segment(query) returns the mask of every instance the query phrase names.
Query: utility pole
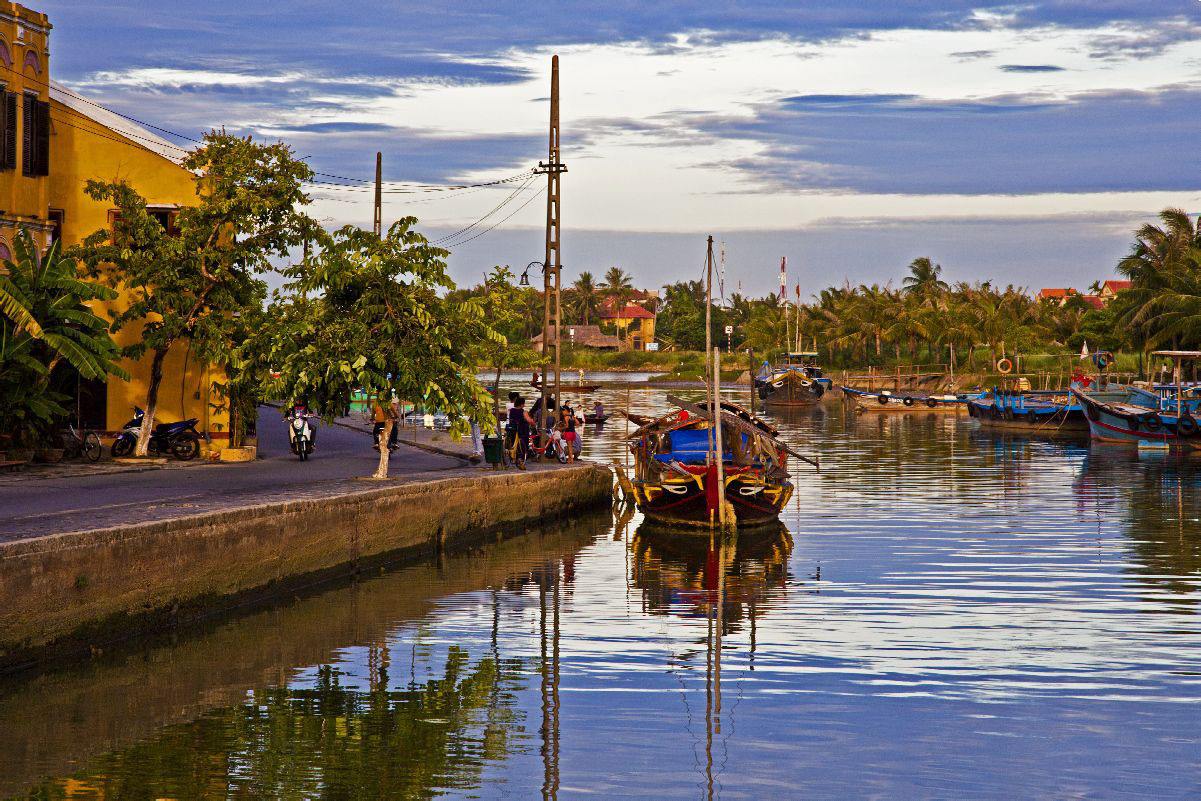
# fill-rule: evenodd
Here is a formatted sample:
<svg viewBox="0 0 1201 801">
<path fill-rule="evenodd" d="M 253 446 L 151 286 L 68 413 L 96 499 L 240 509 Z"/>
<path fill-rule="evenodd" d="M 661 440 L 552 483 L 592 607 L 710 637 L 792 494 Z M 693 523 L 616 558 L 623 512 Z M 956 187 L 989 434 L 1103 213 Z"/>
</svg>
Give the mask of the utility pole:
<svg viewBox="0 0 1201 801">
<path fill-rule="evenodd" d="M 568 171 L 560 159 L 559 94 L 559 80 L 558 55 L 552 55 L 548 162 L 540 162 L 535 172 L 548 176 L 547 209 L 544 272 L 544 304 L 543 353 L 552 340 L 550 330 L 553 313 L 554 327 L 554 399 L 556 411 L 560 404 L 561 360 L 561 298 L 560 287 L 561 265 L 560 239 L 561 233 L 561 173 Z M 545 364 L 542 370 L 541 393 L 543 416 L 548 411 L 549 369 Z"/>
<path fill-rule="evenodd" d="M 373 228 L 375 234 L 378 238 L 382 237 L 382 152 L 377 152 L 376 156 L 375 179 L 374 207 Z"/>
</svg>

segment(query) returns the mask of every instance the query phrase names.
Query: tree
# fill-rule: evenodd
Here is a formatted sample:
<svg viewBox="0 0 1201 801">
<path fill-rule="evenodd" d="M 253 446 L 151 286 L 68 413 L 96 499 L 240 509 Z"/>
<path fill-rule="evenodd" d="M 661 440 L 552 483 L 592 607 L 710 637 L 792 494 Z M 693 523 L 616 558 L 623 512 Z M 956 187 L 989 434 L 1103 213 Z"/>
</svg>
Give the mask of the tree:
<svg viewBox="0 0 1201 801">
<path fill-rule="evenodd" d="M 624 308 L 633 296 L 632 278 L 626 272 L 619 267 L 614 266 L 607 270 L 601 288 L 612 309 L 619 312 Z"/>
<path fill-rule="evenodd" d="M 111 374 L 126 380 L 129 375 L 115 363 L 120 351 L 108 334 L 108 323 L 87 308 L 90 302 L 113 300 L 115 293 L 103 285 L 78 278 L 76 261 L 63 255 L 57 241 L 42 255 L 29 232 L 21 229 L 14 240 L 14 258 L 5 261 L 0 274 L 0 400 L 4 423 L 2 432 L 23 440 L 68 414 L 65 395 L 51 390 L 51 376 L 60 364 L 71 365 L 84 379 L 103 380 Z"/>
<path fill-rule="evenodd" d="M 479 297 L 455 300 L 439 293 L 453 289 L 444 261 L 449 252 L 432 246 L 413 227 L 417 220 L 410 216 L 394 223 L 383 237 L 350 225 L 325 238 L 321 251 L 308 262 L 284 271 L 291 281 L 285 289 L 294 294 L 277 302 L 282 323 L 258 356 L 276 372 L 265 388 L 276 397 L 305 400 L 314 411 L 328 420 L 347 413 L 353 393 L 362 389 L 372 401 L 386 405 L 394 398 L 422 403 L 451 417 L 453 437 L 466 433 L 470 419 L 486 420 L 492 400 L 477 380 L 468 356 L 486 340 L 498 349 L 506 338 L 487 324 L 485 302 Z M 382 446 L 375 478 L 387 478 L 388 450 Z M 389 421 L 382 436 L 384 442 L 393 426 Z"/>
<path fill-rule="evenodd" d="M 920 298 L 947 291 L 949 287 L 945 281 L 941 280 L 942 267 L 934 263 L 927 257 L 920 257 L 913 260 L 909 266 L 910 275 L 904 278 L 902 291 L 907 294 L 911 294 Z"/>
<path fill-rule="evenodd" d="M 532 368 L 543 363 L 546 359 L 530 346 L 530 339 L 525 332 L 527 321 L 523 313 L 521 302 L 523 291 L 521 287 L 514 285 L 514 275 L 507 266 L 495 266 L 487 276 L 483 288 L 484 314 L 489 326 L 499 334 L 500 338 L 484 337 L 476 344 L 470 356 L 473 363 L 490 365 L 494 367 L 496 376 L 492 394 L 494 416 L 499 417 L 500 409 L 500 381 L 503 368 Z"/>
<path fill-rule="evenodd" d="M 571 310 L 574 317 L 579 320 L 581 325 L 589 325 L 592 318 L 596 316 L 600 303 L 600 294 L 595 284 L 592 273 L 584 270 L 573 283 L 570 289 L 571 293 Z"/>
<path fill-rule="evenodd" d="M 172 346 L 183 339 L 191 340 L 192 351 L 207 362 L 221 364 L 229 358 L 229 329 L 235 313 L 258 302 L 265 290 L 257 276 L 274 268 L 270 259 L 286 256 L 289 249 L 314 235 L 315 223 L 298 209 L 309 202 L 301 184 L 312 177 L 312 170 L 283 143 L 265 144 L 215 131 L 205 135 L 202 145 L 185 158 L 182 165 L 196 175 L 197 205 L 181 209 L 170 232 L 148 213 L 145 200 L 123 180 L 88 182 L 84 190 L 92 199 L 114 205 L 118 213 L 112 228 L 93 232 L 74 253 L 87 266 L 90 276 L 101 277 L 121 292 L 129 304 L 113 314 L 112 331 L 140 324 L 141 340 L 124 354 L 138 359 L 148 350 L 153 353 L 137 456 L 145 456 L 153 427 L 164 362 Z"/>
</svg>

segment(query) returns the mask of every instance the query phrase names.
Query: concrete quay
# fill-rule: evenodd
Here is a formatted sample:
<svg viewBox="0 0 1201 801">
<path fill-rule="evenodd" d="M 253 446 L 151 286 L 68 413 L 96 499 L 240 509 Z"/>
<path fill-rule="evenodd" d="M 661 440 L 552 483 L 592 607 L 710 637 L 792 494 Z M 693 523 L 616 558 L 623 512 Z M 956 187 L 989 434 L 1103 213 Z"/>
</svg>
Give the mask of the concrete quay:
<svg viewBox="0 0 1201 801">
<path fill-rule="evenodd" d="M 291 595 L 300 588 L 390 561 L 434 554 L 448 544 L 481 542 L 501 531 L 516 530 L 610 502 L 612 477 L 606 467 L 583 464 L 524 472 L 462 469 L 408 476 L 399 483 L 343 482 L 304 497 L 272 502 L 258 500 L 215 510 L 0 541 L 0 673 L 17 671 L 48 660 L 86 655 L 117 641 L 181 626 L 225 609 Z"/>
</svg>

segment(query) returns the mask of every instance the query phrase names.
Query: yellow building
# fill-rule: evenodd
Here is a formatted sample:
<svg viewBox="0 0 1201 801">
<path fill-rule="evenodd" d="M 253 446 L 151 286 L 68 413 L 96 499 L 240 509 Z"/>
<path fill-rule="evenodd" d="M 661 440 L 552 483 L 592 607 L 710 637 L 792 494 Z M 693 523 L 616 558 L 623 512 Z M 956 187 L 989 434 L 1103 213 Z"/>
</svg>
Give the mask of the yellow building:
<svg viewBox="0 0 1201 801">
<path fill-rule="evenodd" d="M 28 228 L 47 246 L 56 238 L 66 246 L 78 244 L 88 235 L 111 224 L 114 209 L 85 195 L 86 181 L 123 179 L 146 199 L 152 213 L 169 229 L 177 209 L 196 200 L 194 176 L 179 164 L 185 152 L 150 131 L 49 80 L 48 39 L 50 27 L 47 17 L 6 0 L 0 0 L 0 68 L 7 80 L 0 110 L 0 130 L 4 131 L 3 163 L 17 165 L 0 170 L 0 256 L 7 255 L 17 229 Z M 212 383 L 224 379 L 196 360 L 184 342 L 169 351 L 159 392 L 156 418 L 164 422 L 196 417 L 199 430 L 218 440 L 227 439 L 230 419 Z M 145 406 L 151 356 L 122 364 L 132 377 L 130 381 L 80 382 L 77 410 L 83 427 L 113 432 L 132 416 L 134 406 Z M 120 345 L 136 343 L 140 329 L 130 325 L 115 336 Z"/>
<path fill-rule="evenodd" d="M 634 350 L 645 350 L 648 343 L 655 342 L 655 314 L 634 303 L 629 303 L 619 310 L 607 304 L 601 311 L 599 315 L 602 324 L 612 324 L 625 345 Z"/>
</svg>

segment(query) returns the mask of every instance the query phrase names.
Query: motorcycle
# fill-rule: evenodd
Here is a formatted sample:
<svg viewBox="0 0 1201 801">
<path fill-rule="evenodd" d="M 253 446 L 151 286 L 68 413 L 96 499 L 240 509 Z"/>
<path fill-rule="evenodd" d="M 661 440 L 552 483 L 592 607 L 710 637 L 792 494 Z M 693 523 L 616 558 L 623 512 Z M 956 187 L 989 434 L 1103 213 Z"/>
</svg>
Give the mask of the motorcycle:
<svg viewBox="0 0 1201 801">
<path fill-rule="evenodd" d="M 290 447 L 292 452 L 298 456 L 300 461 L 305 461 L 312 453 L 314 446 L 313 430 L 309 422 L 311 415 L 303 411 L 295 410 L 288 417 Z"/>
<path fill-rule="evenodd" d="M 200 435 L 195 428 L 198 419 L 192 418 L 181 422 L 156 424 L 152 432 L 148 446 L 148 453 L 152 455 L 171 454 L 181 461 L 194 459 L 200 453 Z M 112 457 L 119 458 L 129 456 L 134 452 L 144 417 L 144 410 L 134 406 L 135 416 L 126 423 L 111 447 Z"/>
</svg>

